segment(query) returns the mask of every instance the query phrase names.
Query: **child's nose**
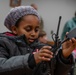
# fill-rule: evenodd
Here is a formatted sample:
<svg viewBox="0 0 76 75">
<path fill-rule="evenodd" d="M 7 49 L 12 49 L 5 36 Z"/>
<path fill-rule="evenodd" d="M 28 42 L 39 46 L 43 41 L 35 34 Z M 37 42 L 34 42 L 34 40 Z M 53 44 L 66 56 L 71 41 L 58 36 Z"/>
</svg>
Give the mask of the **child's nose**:
<svg viewBox="0 0 76 75">
<path fill-rule="evenodd" d="M 31 33 L 32 36 L 35 36 L 36 32 L 33 30 Z"/>
</svg>

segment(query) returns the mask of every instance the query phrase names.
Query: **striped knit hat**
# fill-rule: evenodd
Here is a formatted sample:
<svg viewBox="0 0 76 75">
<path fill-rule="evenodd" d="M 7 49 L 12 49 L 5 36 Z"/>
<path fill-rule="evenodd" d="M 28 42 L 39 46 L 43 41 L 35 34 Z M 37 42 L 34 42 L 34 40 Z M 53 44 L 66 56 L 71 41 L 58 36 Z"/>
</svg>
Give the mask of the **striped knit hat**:
<svg viewBox="0 0 76 75">
<path fill-rule="evenodd" d="M 4 24 L 10 31 L 11 29 L 11 27 L 16 24 L 17 21 L 22 17 L 26 15 L 30 15 L 28 14 L 33 15 L 34 15 L 38 17 L 38 18 L 40 22 L 40 17 L 37 11 L 37 9 L 36 11 L 33 7 L 29 6 L 20 6 L 18 7 L 12 8 L 8 14 L 5 19 Z"/>
</svg>

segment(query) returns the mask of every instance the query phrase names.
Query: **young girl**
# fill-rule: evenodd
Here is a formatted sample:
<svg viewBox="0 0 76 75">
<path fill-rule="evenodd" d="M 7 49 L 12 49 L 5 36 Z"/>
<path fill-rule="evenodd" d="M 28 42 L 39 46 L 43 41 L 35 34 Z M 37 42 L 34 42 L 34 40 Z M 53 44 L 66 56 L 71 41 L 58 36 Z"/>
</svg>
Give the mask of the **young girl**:
<svg viewBox="0 0 76 75">
<path fill-rule="evenodd" d="M 18 6 L 20 7 L 16 7 L 11 10 L 8 14 L 5 19 L 4 24 L 11 32 L 8 32 L 0 34 L 0 75 L 67 75 L 67 74 L 69 71 L 71 67 L 74 62 L 73 63 L 73 58 L 71 54 L 74 49 L 76 46 L 76 41 L 73 37 L 70 41 L 64 43 L 62 47 L 62 51 L 61 49 L 56 56 L 54 58 L 54 63 L 51 62 L 53 62 L 53 52 L 51 50 L 52 47 L 50 46 L 42 46 L 41 43 L 38 42 L 38 38 L 40 29 L 40 17 L 38 13 L 33 7 L 29 6 Z M 51 64 L 52 63 L 52 66 Z"/>
</svg>

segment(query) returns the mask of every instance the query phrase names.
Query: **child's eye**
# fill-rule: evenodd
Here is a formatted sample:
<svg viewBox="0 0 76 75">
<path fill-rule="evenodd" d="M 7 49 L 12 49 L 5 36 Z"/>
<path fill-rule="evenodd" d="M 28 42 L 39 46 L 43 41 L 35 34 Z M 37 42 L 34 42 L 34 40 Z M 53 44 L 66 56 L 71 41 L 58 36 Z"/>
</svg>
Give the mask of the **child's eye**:
<svg viewBox="0 0 76 75">
<path fill-rule="evenodd" d="M 39 27 L 35 27 L 35 30 L 33 27 L 29 26 L 24 29 L 28 32 L 29 32 L 33 30 L 33 28 L 35 32 L 37 32 L 41 29 Z"/>
<path fill-rule="evenodd" d="M 28 32 L 30 32 L 32 28 L 31 27 L 27 27 L 24 29 Z"/>
<path fill-rule="evenodd" d="M 37 32 L 41 29 L 39 28 L 37 28 L 36 27 L 35 32 Z"/>
</svg>

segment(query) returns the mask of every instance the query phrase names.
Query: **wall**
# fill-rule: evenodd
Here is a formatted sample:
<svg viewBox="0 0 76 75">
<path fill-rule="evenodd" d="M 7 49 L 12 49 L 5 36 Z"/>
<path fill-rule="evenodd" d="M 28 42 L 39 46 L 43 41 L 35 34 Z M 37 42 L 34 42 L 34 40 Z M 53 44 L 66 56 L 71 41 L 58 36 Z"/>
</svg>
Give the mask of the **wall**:
<svg viewBox="0 0 76 75">
<path fill-rule="evenodd" d="M 51 34 L 50 33 L 52 30 L 56 33 L 57 28 L 59 19 L 59 16 L 63 16 L 62 17 L 60 25 L 59 36 L 60 38 L 62 31 L 64 25 L 67 20 L 71 19 L 74 15 L 74 13 L 76 9 L 76 0 L 22 0 L 21 6 L 22 5 L 30 5 L 32 3 L 36 3 L 38 6 L 38 10 L 44 21 L 44 29 L 47 33 L 49 41 L 50 39 L 51 41 Z M 0 32 L 8 31 L 7 30 L 7 28 L 5 28 L 3 22 L 6 15 L 11 8 L 9 5 L 9 0 L 0 0 Z"/>
</svg>

